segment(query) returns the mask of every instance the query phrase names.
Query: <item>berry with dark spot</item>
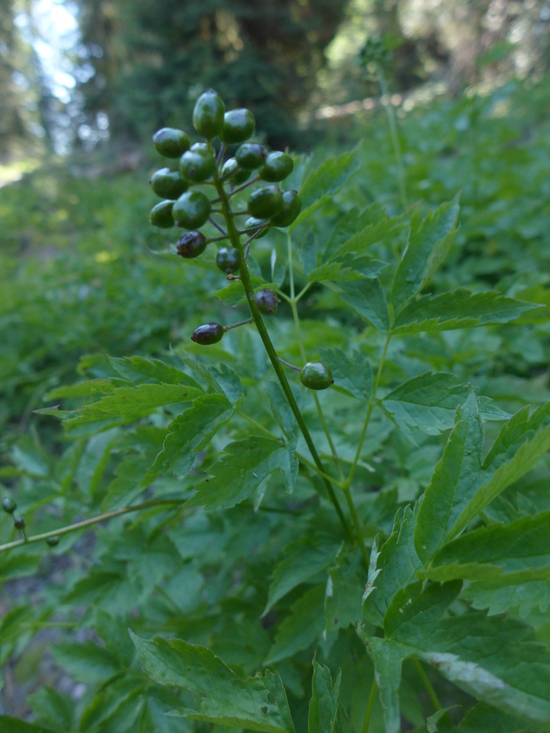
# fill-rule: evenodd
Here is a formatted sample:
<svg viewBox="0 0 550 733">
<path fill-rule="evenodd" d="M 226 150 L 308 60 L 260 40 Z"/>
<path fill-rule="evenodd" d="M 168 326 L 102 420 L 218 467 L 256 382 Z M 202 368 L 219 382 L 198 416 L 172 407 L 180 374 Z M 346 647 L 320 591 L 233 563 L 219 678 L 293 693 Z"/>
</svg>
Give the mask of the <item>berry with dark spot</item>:
<svg viewBox="0 0 550 733">
<path fill-rule="evenodd" d="M 266 288 L 257 292 L 255 296 L 256 304 L 261 313 L 267 315 L 272 315 L 277 311 L 280 300 L 275 292 L 271 289 Z"/>
</svg>

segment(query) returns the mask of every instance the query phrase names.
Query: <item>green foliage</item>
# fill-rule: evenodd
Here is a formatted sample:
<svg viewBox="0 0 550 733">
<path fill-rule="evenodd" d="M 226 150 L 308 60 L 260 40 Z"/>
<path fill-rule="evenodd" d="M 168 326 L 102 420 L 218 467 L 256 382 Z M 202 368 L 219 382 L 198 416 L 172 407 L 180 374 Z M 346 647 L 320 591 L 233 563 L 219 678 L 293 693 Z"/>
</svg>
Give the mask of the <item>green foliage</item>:
<svg viewBox="0 0 550 733">
<path fill-rule="evenodd" d="M 23 712 L 10 709 L 7 684 L 0 725 L 13 732 L 81 733 L 203 733 L 207 726 L 288 733 L 398 732 L 548 731 L 550 723 L 550 586 L 548 469 L 550 398 L 545 367 L 549 357 L 548 233 L 543 223 L 549 197 L 541 161 L 548 160 L 548 141 L 536 126 L 530 139 L 509 145 L 515 120 L 498 118 L 487 135 L 487 151 L 498 151 L 470 187 L 474 159 L 466 160 L 455 125 L 469 102 L 457 100 L 407 120 L 408 136 L 417 145 L 407 164 L 407 186 L 425 198 L 405 211 L 398 208 L 388 153 L 372 143 L 317 162 L 297 158 L 287 185 L 298 191 L 304 207 L 287 231 L 270 228 L 261 240 L 230 229 L 229 243 L 241 256 L 238 280 L 215 265 L 219 231 L 205 223 L 206 247 L 198 258 L 177 258 L 171 234 L 147 230 L 148 180 L 125 176 L 100 185 L 66 177 L 47 195 L 47 170 L 7 189 L 2 206 L 7 211 L 0 310 L 4 333 L 0 356 L 3 395 L 1 488 L 18 506 L 0 517 L 0 574 L 8 607 L 0 626 L 0 661 L 12 678 L 49 662 L 52 673 L 46 682 L 27 672 L 33 691 Z M 295 370 L 318 360 L 331 372 L 335 384 L 317 392 L 304 388 Z M 215 176 L 200 185 L 236 212 L 245 212 L 248 193 L 228 194 Z M 462 152 L 456 159 L 431 163 L 432 127 Z M 29 223 L 30 248 L 19 252 L 20 223 L 14 210 L 23 204 L 42 213 Z M 222 323 L 223 339 L 205 346 L 190 339 L 201 323 Z M 281 301 L 265 325 L 254 302 L 255 293 L 268 289 Z M 525 184 L 525 198 L 505 174 L 512 168 Z M 62 691 L 61 675 L 82 691 L 80 697 Z M 39 644 L 44 628 L 52 642 L 48 658 Z M 14 527 L 14 519 L 25 517 L 26 543 Z M 71 211 L 70 223 L 59 229 L 62 210 Z"/>
<path fill-rule="evenodd" d="M 268 671 L 263 676 L 242 680 L 207 648 L 176 640 L 169 642 L 162 639 L 147 641 L 132 635 L 144 669 L 150 677 L 160 683 L 188 689 L 195 697 L 197 711 L 184 709 L 179 712 L 192 719 L 229 726 L 273 733 L 295 733 L 283 685 L 279 676 Z"/>
</svg>

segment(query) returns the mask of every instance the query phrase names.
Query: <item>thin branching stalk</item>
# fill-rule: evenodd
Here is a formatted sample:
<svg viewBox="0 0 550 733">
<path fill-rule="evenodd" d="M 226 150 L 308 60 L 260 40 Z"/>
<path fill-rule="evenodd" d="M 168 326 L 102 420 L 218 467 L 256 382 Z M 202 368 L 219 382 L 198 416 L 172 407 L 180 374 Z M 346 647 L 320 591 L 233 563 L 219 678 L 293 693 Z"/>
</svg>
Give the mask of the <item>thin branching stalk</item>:
<svg viewBox="0 0 550 733">
<path fill-rule="evenodd" d="M 370 692 L 368 700 L 362 732 L 363 733 L 369 733 L 370 723 L 375 700 L 376 699 L 377 685 L 376 681 L 374 678 L 373 681 Z"/>
<path fill-rule="evenodd" d="M 227 232 L 213 219 L 214 218 L 210 216 L 208 220 L 214 227 L 224 235 L 224 238 L 227 238 L 228 236 Z"/>
<path fill-rule="evenodd" d="M 442 709 L 441 703 L 434 688 L 433 687 L 429 678 L 420 661 L 415 658 L 413 662 L 419 676 L 422 681 L 427 692 L 433 705 L 435 710 L 438 711 Z"/>
<path fill-rule="evenodd" d="M 128 513 L 142 510 L 158 506 L 166 505 L 183 504 L 186 499 L 180 498 L 175 499 L 163 499 L 155 500 L 117 510 L 99 515 L 89 519 L 51 531 L 37 535 L 29 536 L 25 539 L 10 542 L 0 546 L 0 553 L 23 545 L 44 541 L 52 537 L 56 537 L 86 528 L 93 525 Z"/>
</svg>

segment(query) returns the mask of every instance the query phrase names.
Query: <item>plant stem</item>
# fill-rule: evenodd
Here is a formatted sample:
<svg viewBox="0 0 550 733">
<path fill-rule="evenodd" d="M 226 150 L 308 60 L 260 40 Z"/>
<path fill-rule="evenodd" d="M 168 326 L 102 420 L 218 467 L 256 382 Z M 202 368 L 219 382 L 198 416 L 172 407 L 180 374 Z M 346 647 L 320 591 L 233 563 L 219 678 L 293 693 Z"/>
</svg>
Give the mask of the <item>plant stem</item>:
<svg viewBox="0 0 550 733">
<path fill-rule="evenodd" d="M 262 227 L 249 237 L 247 241 L 242 245 L 244 249 L 244 257 L 246 263 L 247 261 L 251 242 L 259 236 L 266 227 Z"/>
<path fill-rule="evenodd" d="M 234 411 L 241 417 L 246 420 L 251 424 L 261 431 L 266 433 L 272 438 L 278 440 L 277 436 L 270 430 L 262 425 L 251 417 L 245 413 L 244 413 L 238 409 Z"/>
<path fill-rule="evenodd" d="M 228 145 L 224 142 L 223 142 L 220 147 L 216 160 L 216 165 L 219 166 L 223 159 L 227 146 Z"/>
<path fill-rule="evenodd" d="M 311 287 L 312 283 L 308 282 L 298 294 L 295 298 L 296 303 L 302 298 L 309 289 Z"/>
<path fill-rule="evenodd" d="M 356 536 L 364 562 L 369 568 L 369 555 L 365 543 L 362 529 L 352 497 L 341 466 L 341 462 L 324 416 L 318 396 L 314 391 L 313 395 L 319 417 L 330 448 L 334 464 L 339 475 L 338 485 L 343 489 L 354 527 Z M 299 298 L 307 291 L 307 284 L 296 298 L 293 273 L 292 242 L 289 231 L 287 235 L 289 276 L 290 284 L 290 302 L 300 351 L 303 362 L 307 362 L 301 331 L 297 303 Z"/>
<path fill-rule="evenodd" d="M 227 195 L 224 190 L 224 196 L 229 198 L 235 195 L 260 180 L 260 176 L 257 175 L 245 183 L 238 187 L 234 189 Z"/>
<path fill-rule="evenodd" d="M 307 444 L 315 464 L 319 470 L 324 472 L 324 467 L 293 394 L 283 369 L 278 360 L 276 351 L 270 338 L 255 300 L 253 286 L 247 264 L 243 257 L 240 273 L 241 280 L 254 322 L 290 407 Z M 222 184 L 216 174 L 214 178 L 217 191 L 221 201 L 224 216 L 232 244 L 243 256 L 243 247 L 240 242 L 231 211 L 229 201 Z M 331 484 L 325 477 L 323 480 L 329 497 L 335 508 L 348 540 L 353 544 L 353 535 Z"/>
<path fill-rule="evenodd" d="M 55 537 L 73 532 L 103 521 L 132 512 L 157 506 L 183 503 L 185 499 L 169 499 L 155 500 L 117 510 L 100 515 L 84 521 L 56 529 L 56 530 L 28 537 L 24 540 L 17 540 L 0 546 L 0 553 L 19 546 L 43 541 L 51 537 Z"/>
<path fill-rule="evenodd" d="M 279 362 L 291 369 L 292 369 L 296 371 L 301 372 L 301 368 L 294 365 L 286 361 L 280 357 L 277 357 Z"/>
<path fill-rule="evenodd" d="M 398 134 L 394 108 L 391 102 L 388 85 L 381 65 L 376 63 L 376 68 L 378 80 L 382 96 L 386 97 L 388 103 L 385 106 L 387 118 L 395 156 L 398 167 L 398 179 L 402 208 L 407 208 L 408 204 L 408 200 L 406 188 L 405 172 L 402 157 Z"/>
<path fill-rule="evenodd" d="M 296 451 L 296 456 L 301 463 L 315 472 L 322 477 L 332 482 L 332 484 L 339 488 L 343 488 L 343 484 L 332 476 L 320 470 L 313 464 L 300 454 Z"/>
<path fill-rule="evenodd" d="M 223 235 L 216 237 L 214 237 L 208 238 L 208 243 L 220 241 L 222 241 L 228 238 L 228 235 L 224 233 Z"/>
<path fill-rule="evenodd" d="M 228 237 L 228 235 L 223 229 L 220 225 L 219 226 L 215 220 L 214 220 L 212 216 L 209 216 L 209 219 L 208 219 L 213 226 L 224 235 L 224 239 Z"/>
<path fill-rule="evenodd" d="M 293 271 L 292 242 L 290 232 L 287 230 L 288 261 L 290 288 L 290 303 L 296 330 L 299 347 L 303 363 L 307 362 L 302 336 L 297 305 L 298 298 L 295 295 L 295 291 Z M 344 477 L 341 467 L 339 458 L 323 414 L 319 399 L 315 391 L 313 395 L 318 415 L 320 420 L 332 454 L 333 461 L 338 471 L 341 481 Z M 301 291 L 300 298 L 303 293 L 305 289 Z"/>
<path fill-rule="evenodd" d="M 373 387 L 373 395 L 371 399 L 363 427 L 361 435 L 353 463 L 345 483 L 348 489 L 350 485 L 357 466 L 371 416 L 375 403 L 376 394 L 378 389 L 383 367 L 385 360 L 389 343 L 391 336 L 391 329 L 388 333 L 381 358 Z"/>
<path fill-rule="evenodd" d="M 224 327 L 224 331 L 227 331 L 241 326 L 246 325 L 252 322 L 252 318 L 250 318 Z"/>
<path fill-rule="evenodd" d="M 352 519 L 362 556 L 367 568 L 369 567 L 370 559 L 364 540 L 363 532 L 357 512 L 349 487 L 344 483 L 342 486 L 346 500 Z"/>
<path fill-rule="evenodd" d="M 368 700 L 362 732 L 363 733 L 369 733 L 370 723 L 375 700 L 376 698 L 377 686 L 376 679 L 373 680 Z"/>
<path fill-rule="evenodd" d="M 418 659 L 414 658 L 413 661 L 419 676 L 420 677 L 429 696 L 436 711 L 442 710 L 442 706 L 428 676 L 421 663 Z"/>
</svg>

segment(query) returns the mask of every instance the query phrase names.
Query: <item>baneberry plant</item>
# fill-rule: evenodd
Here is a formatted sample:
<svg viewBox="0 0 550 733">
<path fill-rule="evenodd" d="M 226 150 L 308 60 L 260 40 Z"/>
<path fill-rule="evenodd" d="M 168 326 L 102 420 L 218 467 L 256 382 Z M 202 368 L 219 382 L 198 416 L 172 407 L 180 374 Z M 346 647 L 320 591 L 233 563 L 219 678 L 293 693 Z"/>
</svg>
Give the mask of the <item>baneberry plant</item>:
<svg viewBox="0 0 550 733">
<path fill-rule="evenodd" d="M 47 544 L 55 554 L 68 551 L 76 531 L 109 519 L 111 531 L 98 536 L 98 560 L 65 587 L 50 590 L 50 604 L 68 613 L 72 603 L 85 608 L 77 623 L 96 631 L 87 642 L 57 644 L 54 660 L 89 688 L 77 706 L 50 687 L 35 693 L 36 726 L 0 716 L 9 731 L 202 731 L 211 725 L 277 733 L 399 731 L 404 722 L 420 731 L 545 730 L 550 722 L 550 660 L 545 613 L 550 600 L 549 549 L 550 509 L 541 494 L 536 465 L 550 447 L 550 403 L 508 414 L 476 389 L 483 355 L 514 320 L 526 328 L 547 318 L 542 307 L 495 291 L 444 288 L 437 272 L 456 241 L 458 198 L 428 213 L 420 207 L 389 218 L 384 205 L 362 201 L 356 152 L 329 159 L 309 173 L 304 163 L 251 141 L 255 120 L 248 110 L 225 111 L 223 101 L 211 90 L 198 99 L 192 123 L 205 140 L 192 145 L 185 132 L 164 128 L 153 137 L 157 151 L 172 163 L 151 176 L 152 190 L 165 199 L 150 212 L 152 225 L 186 230 L 168 253 L 174 264 L 224 285 L 215 294 L 226 307 L 217 312 L 197 299 L 196 312 L 207 318 L 163 359 L 86 357 L 81 368 L 92 379 L 52 390 L 47 398 L 68 404 L 40 411 L 60 418 L 72 444 L 52 479 L 69 506 L 74 485 L 83 486 L 97 517 L 33 534 L 34 499 L 26 522 L 9 496 L 3 500 L 4 518 L 23 534 L 0 548 L 11 552 L 4 574 Z M 2 625 L 7 655 L 23 642 L 32 609 L 20 607 Z M 245 308 L 242 319 L 229 321 L 230 307 Z M 226 161 L 230 145 L 240 145 Z"/>
</svg>

